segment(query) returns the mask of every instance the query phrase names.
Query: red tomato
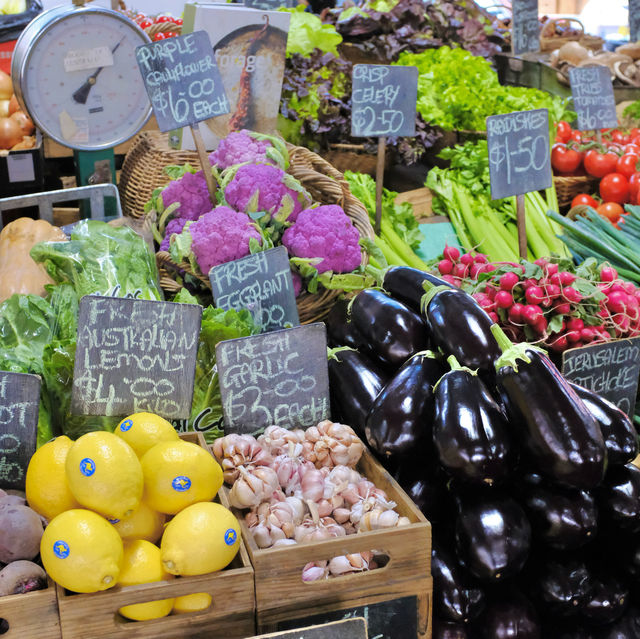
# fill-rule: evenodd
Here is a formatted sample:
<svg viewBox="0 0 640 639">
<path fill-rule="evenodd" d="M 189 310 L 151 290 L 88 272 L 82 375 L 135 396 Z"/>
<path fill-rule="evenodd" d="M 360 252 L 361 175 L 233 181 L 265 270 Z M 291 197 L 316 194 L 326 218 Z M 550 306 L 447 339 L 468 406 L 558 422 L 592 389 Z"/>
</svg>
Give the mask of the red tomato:
<svg viewBox="0 0 640 639">
<path fill-rule="evenodd" d="M 142 13 L 138 13 L 134 18 L 134 20 L 137 24 L 138 23 L 147 17 Z"/>
<path fill-rule="evenodd" d="M 153 25 L 153 21 L 149 18 L 145 18 L 139 22 L 139 25 L 142 30 L 146 29 Z"/>
<path fill-rule="evenodd" d="M 571 133 L 571 140 L 576 141 L 574 142 L 580 143 L 584 140 L 583 136 L 581 132 L 574 129 Z"/>
<path fill-rule="evenodd" d="M 618 157 L 615 153 L 609 152 L 601 153 L 593 149 L 586 153 L 584 160 L 584 165 L 586 172 L 595 177 L 602 177 L 614 171 L 617 163 Z"/>
<path fill-rule="evenodd" d="M 624 154 L 633 153 L 637 155 L 640 155 L 640 145 L 632 141 L 628 144 L 623 147 L 623 150 Z"/>
<path fill-rule="evenodd" d="M 581 205 L 589 206 L 595 209 L 597 209 L 600 203 L 591 196 L 587 194 L 579 194 L 574 197 L 571 203 L 571 208 L 576 206 Z"/>
<path fill-rule="evenodd" d="M 630 153 L 627 153 L 619 158 L 616 165 L 616 172 L 623 174 L 625 177 L 630 178 L 636 171 L 636 167 L 638 163 L 638 155 Z"/>
<path fill-rule="evenodd" d="M 559 143 L 555 143 L 552 148 L 551 159 L 552 167 L 557 171 L 564 173 L 575 171 L 580 165 L 582 161 L 582 154 L 574 149 L 572 148 L 568 148 L 565 144 Z"/>
<path fill-rule="evenodd" d="M 183 19 L 181 18 L 177 18 L 173 21 L 178 25 L 183 25 Z"/>
<path fill-rule="evenodd" d="M 159 32 L 154 35 L 152 39 L 154 40 L 152 41 L 157 41 L 162 40 L 166 38 L 166 34 L 162 32 Z"/>
<path fill-rule="evenodd" d="M 603 217 L 609 220 L 614 224 L 618 221 L 624 212 L 622 207 L 620 204 L 613 202 L 607 202 L 600 205 L 597 209 L 597 213 Z"/>
<path fill-rule="evenodd" d="M 640 128 L 634 128 L 636 127 L 632 128 L 631 129 L 629 133 L 629 134 L 631 138 L 639 137 L 640 135 Z"/>
<path fill-rule="evenodd" d="M 621 204 L 628 201 L 630 188 L 628 179 L 623 174 L 613 172 L 608 174 L 602 178 L 599 187 L 600 195 L 605 203 L 613 202 Z"/>
<path fill-rule="evenodd" d="M 165 37 L 167 38 L 176 37 L 179 35 L 178 33 L 173 31 L 168 31 L 170 32 L 165 32 Z"/>
<path fill-rule="evenodd" d="M 165 15 L 160 15 L 155 18 L 154 22 L 157 23 L 161 23 L 168 22 L 172 21 L 172 20 L 171 16 Z"/>
<path fill-rule="evenodd" d="M 623 145 L 629 143 L 630 136 L 623 133 L 615 128 L 611 133 L 611 140 L 615 143 Z"/>
<path fill-rule="evenodd" d="M 640 172 L 635 172 L 629 179 L 629 184 L 630 190 L 629 194 L 631 202 L 636 202 L 640 193 Z"/>
<path fill-rule="evenodd" d="M 556 141 L 565 143 L 568 142 L 571 138 L 572 129 L 569 123 L 565 121 L 559 121 L 556 125 Z"/>
</svg>

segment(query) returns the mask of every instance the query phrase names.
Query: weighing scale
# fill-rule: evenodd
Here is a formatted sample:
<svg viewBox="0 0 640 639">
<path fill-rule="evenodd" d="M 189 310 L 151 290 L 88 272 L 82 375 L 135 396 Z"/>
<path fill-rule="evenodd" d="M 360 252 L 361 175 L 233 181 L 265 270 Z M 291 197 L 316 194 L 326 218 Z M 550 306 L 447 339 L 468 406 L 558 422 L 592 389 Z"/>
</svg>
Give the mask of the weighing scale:
<svg viewBox="0 0 640 639">
<path fill-rule="evenodd" d="M 114 147 L 131 138 L 145 125 L 152 111 L 135 57 L 135 47 L 150 42 L 150 38 L 133 22 L 118 12 L 100 7 L 84 7 L 80 0 L 77 4 L 55 7 L 40 14 L 30 22 L 18 38 L 12 59 L 11 72 L 17 100 L 39 129 L 58 143 L 73 149 L 78 185 L 115 182 Z"/>
</svg>

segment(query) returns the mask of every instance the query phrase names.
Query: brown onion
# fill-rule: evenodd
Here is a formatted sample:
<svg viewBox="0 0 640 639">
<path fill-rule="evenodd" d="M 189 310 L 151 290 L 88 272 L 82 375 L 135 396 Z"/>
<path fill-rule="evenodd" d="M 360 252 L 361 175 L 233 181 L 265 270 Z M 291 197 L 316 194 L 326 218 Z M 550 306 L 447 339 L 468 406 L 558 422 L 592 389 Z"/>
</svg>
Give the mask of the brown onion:
<svg viewBox="0 0 640 639">
<path fill-rule="evenodd" d="M 0 70 L 0 99 L 6 100 L 10 100 L 13 94 L 13 86 L 11 76 L 4 71 Z"/>
<path fill-rule="evenodd" d="M 11 115 L 15 112 L 20 110 L 20 106 L 15 95 L 12 95 L 12 96 L 9 102 L 8 109 L 8 114 Z"/>
<path fill-rule="evenodd" d="M 10 118 L 16 122 L 17 122 L 22 132 L 22 136 L 26 136 L 30 135 L 34 132 L 35 128 L 34 124 L 27 114 L 20 110 L 11 113 Z"/>
<path fill-rule="evenodd" d="M 20 142 L 21 142 L 24 136 L 20 126 L 16 120 L 8 117 L 4 118 L 0 118 L 0 148 L 5 149 L 9 149 Z"/>
</svg>

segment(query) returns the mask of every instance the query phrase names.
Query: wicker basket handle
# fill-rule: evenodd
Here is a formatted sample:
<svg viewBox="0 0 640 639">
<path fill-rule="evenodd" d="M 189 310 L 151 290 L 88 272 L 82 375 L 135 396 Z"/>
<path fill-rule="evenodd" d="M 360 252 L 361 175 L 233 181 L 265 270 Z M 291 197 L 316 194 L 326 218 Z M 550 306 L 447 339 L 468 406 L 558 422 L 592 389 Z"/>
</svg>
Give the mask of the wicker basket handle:
<svg viewBox="0 0 640 639">
<path fill-rule="evenodd" d="M 576 37 L 582 37 L 584 34 L 584 25 L 579 19 L 571 17 L 551 19 L 544 24 L 540 33 L 541 37 L 564 37 L 562 36 L 555 36 L 556 26 L 563 25 L 570 28 L 571 23 L 575 23 L 579 26 L 580 32 Z M 553 30 L 549 31 L 549 26 L 553 26 Z"/>
</svg>

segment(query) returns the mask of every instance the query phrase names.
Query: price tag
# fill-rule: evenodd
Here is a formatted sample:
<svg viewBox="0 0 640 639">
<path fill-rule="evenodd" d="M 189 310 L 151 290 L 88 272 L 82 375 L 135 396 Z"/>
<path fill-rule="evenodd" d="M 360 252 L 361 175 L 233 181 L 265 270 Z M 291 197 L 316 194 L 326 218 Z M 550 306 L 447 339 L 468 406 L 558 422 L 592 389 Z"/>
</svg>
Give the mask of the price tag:
<svg viewBox="0 0 640 639">
<path fill-rule="evenodd" d="M 640 38 L 640 0 L 629 0 L 628 5 L 630 38 L 630 42 L 637 42 Z"/>
<path fill-rule="evenodd" d="M 578 127 L 581 131 L 617 127 L 617 120 L 616 105 L 610 71 L 608 67 L 600 66 L 593 66 L 589 67 L 575 67 L 569 70 L 569 75 L 574 106 L 578 116 Z"/>
<path fill-rule="evenodd" d="M 36 375 L 12 373 L 0 371 L 0 488 L 24 490 L 26 473 L 29 462 L 36 449 L 41 379 Z"/>
<path fill-rule="evenodd" d="M 97 296 L 84 296 L 80 302 L 71 409 L 72 414 L 122 416 L 141 411 L 148 411 L 170 419 L 187 419 L 191 411 L 197 350 L 199 342 L 202 309 L 200 305 Z"/>
<path fill-rule="evenodd" d="M 540 50 L 540 25 L 538 17 L 538 0 L 513 0 L 512 5 L 513 20 L 512 23 L 512 50 L 515 55 L 530 52 L 535 52 Z"/>
<path fill-rule="evenodd" d="M 294 8 L 298 4 L 297 0 L 245 0 L 243 4 L 247 7 L 262 10 L 276 10 L 281 7 L 288 8 Z"/>
<path fill-rule="evenodd" d="M 299 325 L 299 320 L 287 250 L 284 246 L 274 248 L 230 262 L 213 267 L 209 274 L 215 305 L 224 309 L 236 309 L 249 308 L 264 332 L 284 328 L 286 324 L 293 326 Z"/>
<path fill-rule="evenodd" d="M 204 30 L 136 47 L 136 59 L 157 120 L 159 129 L 164 132 L 225 114 L 229 112 L 229 105 L 208 34 Z"/>
<path fill-rule="evenodd" d="M 9 182 L 26 182 L 35 180 L 35 170 L 33 154 L 29 153 L 19 153 L 15 152 L 10 154 L 6 157 Z"/>
<path fill-rule="evenodd" d="M 565 351 L 562 356 L 562 372 L 565 377 L 576 384 L 595 392 L 613 403 L 629 416 L 633 416 L 640 373 L 640 337 L 636 337 L 576 348 Z"/>
<path fill-rule="evenodd" d="M 355 618 L 319 625 L 294 629 L 296 630 L 272 633 L 255 637 L 252 639 L 367 639 L 367 626 L 364 618 Z"/>
<path fill-rule="evenodd" d="M 223 341 L 216 345 L 216 356 L 225 427 L 225 433 L 251 433 L 270 425 L 277 425 L 287 428 L 308 428 L 330 417 L 326 333 L 326 327 L 322 322 L 260 335 Z"/>
<path fill-rule="evenodd" d="M 550 161 L 549 121 L 547 108 L 487 117 L 487 136 L 492 200 L 548 188 L 552 185 L 552 175 Z"/>
<path fill-rule="evenodd" d="M 353 67 L 352 102 L 352 136 L 359 137 L 400 136 L 415 136 L 415 127 L 418 72 L 417 67 L 357 64 Z"/>
</svg>

